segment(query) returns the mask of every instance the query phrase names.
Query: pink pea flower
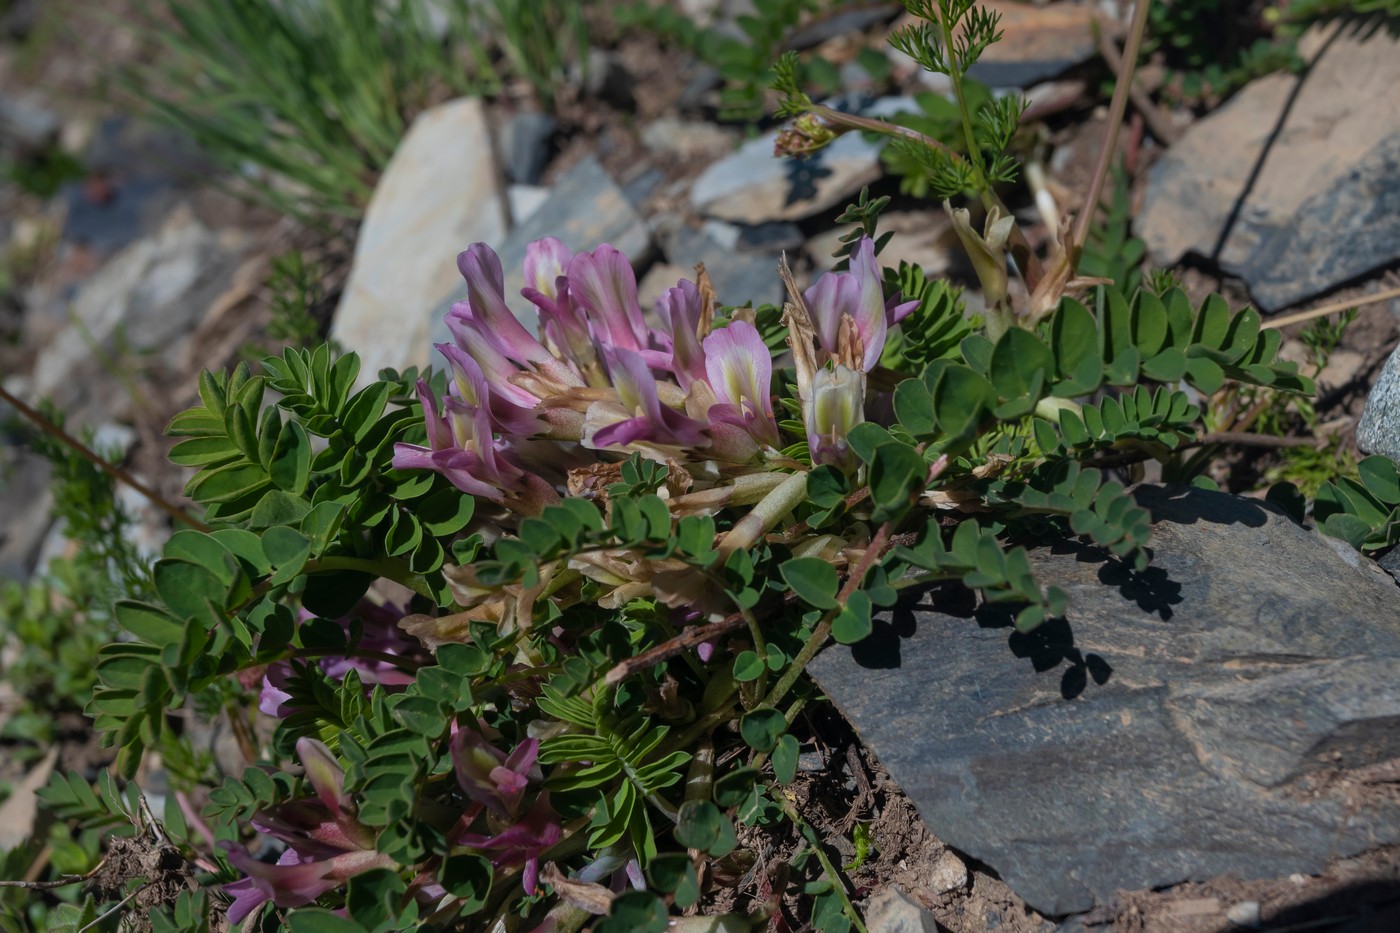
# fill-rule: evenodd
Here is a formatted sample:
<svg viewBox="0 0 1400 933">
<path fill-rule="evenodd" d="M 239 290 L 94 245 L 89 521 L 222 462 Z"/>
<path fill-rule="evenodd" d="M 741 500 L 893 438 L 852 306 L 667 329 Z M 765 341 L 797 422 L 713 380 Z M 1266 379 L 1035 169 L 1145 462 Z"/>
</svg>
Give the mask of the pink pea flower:
<svg viewBox="0 0 1400 933">
<path fill-rule="evenodd" d="M 772 357 L 756 328 L 745 320 L 735 320 L 725 327 L 710 333 L 702 343 L 705 358 L 706 378 L 718 401 L 708 412 L 713 421 L 741 428 L 760 446 L 776 447 L 780 441 L 771 398 Z"/>
<path fill-rule="evenodd" d="M 580 253 L 571 258 L 568 268 L 569 297 L 579 305 L 589 322 L 595 341 L 604 348 L 620 349 L 639 352 L 649 348 L 649 335 L 638 300 L 635 275 L 626 256 L 606 243 L 590 253 Z"/>
<path fill-rule="evenodd" d="M 458 256 L 458 266 L 469 291 L 464 313 L 480 324 L 481 335 L 505 357 L 518 364 L 541 363 L 554 358 L 525 328 L 508 308 L 504 294 L 504 273 L 498 255 L 486 244 L 476 243 Z M 459 303 L 452 308 L 454 314 L 463 303 Z"/>
<path fill-rule="evenodd" d="M 435 344 L 436 349 L 448 360 L 457 397 L 474 408 L 484 409 L 488 412 L 493 429 L 509 436 L 524 438 L 536 433 L 542 426 L 542 419 L 535 407 L 520 405 L 505 394 L 492 391 L 480 367 L 472 357 L 459 347 L 451 344 Z"/>
<path fill-rule="evenodd" d="M 887 303 L 883 296 L 880 268 L 876 259 L 873 240 L 863 236 L 851 253 L 850 271 L 825 274 L 804 293 L 818 338 L 823 348 L 835 358 L 840 352 L 839 339 L 842 318 L 849 317 L 861 344 L 860 366 L 863 372 L 869 372 L 878 362 L 883 351 L 889 327 L 899 322 L 917 307 L 917 301 L 899 302 L 897 298 Z"/>
<path fill-rule="evenodd" d="M 397 868 L 393 859 L 374 850 L 374 832 L 358 823 L 343 793 L 343 773 L 328 749 L 321 742 L 303 737 L 295 745 L 316 796 L 290 801 L 254 815 L 252 823 L 260 833 L 279 839 L 288 846 L 275 865 L 258 861 L 245 849 L 225 840 L 229 862 L 248 876 L 224 887 L 232 899 L 227 918 L 237 924 L 268 900 L 282 907 L 305 906 L 321 895 L 342 886 L 349 878 L 377 867 Z"/>
<path fill-rule="evenodd" d="M 504 821 L 516 816 L 524 792 L 530 781 L 541 781 L 542 776 L 536 764 L 539 744 L 537 739 L 525 739 L 508 756 L 489 743 L 473 729 L 461 728 L 451 738 L 451 754 L 458 783 L 470 799 L 485 806 Z"/>
<path fill-rule="evenodd" d="M 656 381 L 640 353 L 618 348 L 604 352 L 611 378 L 625 415 L 619 419 L 600 427 L 584 438 L 585 445 L 597 449 L 626 446 L 637 441 L 669 446 L 698 447 L 708 442 L 704 432 L 705 424 L 663 404 L 660 400 Z"/>
<path fill-rule="evenodd" d="M 460 843 L 488 853 L 493 865 L 498 868 L 523 866 L 522 887 L 527 894 L 536 894 L 540 857 L 563 838 L 558 815 L 549 806 L 547 793 L 541 793 L 531 808 L 520 821 L 494 836 L 466 834 L 459 838 Z"/>
<path fill-rule="evenodd" d="M 448 397 L 440 417 L 436 396 L 423 380 L 418 380 L 417 389 L 428 426 L 429 447 L 401 442 L 395 443 L 392 464 L 395 469 L 424 469 L 442 473 L 456 487 L 466 493 L 499 502 L 505 498 L 506 492 L 520 487 L 524 474 L 505 457 L 493 434 L 489 416 L 485 408 L 469 404 L 459 398 Z M 480 394 L 489 393 L 484 376 L 478 370 L 467 375 Z"/>
<path fill-rule="evenodd" d="M 598 381 L 597 351 L 583 310 L 571 296 L 567 270 L 573 255 L 558 238 L 548 237 L 533 242 L 527 246 L 523 269 L 526 285 L 521 291 L 522 295 L 536 306 L 539 312 L 543 342 L 556 357 L 572 361 L 593 385 Z"/>
<path fill-rule="evenodd" d="M 348 633 L 352 623 L 359 622 L 360 635 L 356 648 L 381 654 L 401 656 L 414 661 L 427 663 L 431 658 L 419 642 L 399 628 L 398 621 L 404 614 L 403 610 L 392 604 L 378 605 L 363 598 L 356 607 L 337 621 Z M 381 685 L 393 691 L 412 683 L 415 678 L 412 673 L 387 661 L 369 659 L 357 656 L 325 657 L 316 662 L 330 679 L 342 682 L 349 670 L 354 669 L 364 686 Z M 270 664 L 264 673 L 259 700 L 259 709 L 269 716 L 284 718 L 297 710 L 291 705 L 293 696 L 286 688 L 294 672 L 290 662 L 281 661 Z M 309 620 L 312 614 L 302 611 L 301 621 Z"/>
<path fill-rule="evenodd" d="M 865 375 L 838 363 L 832 368 L 823 367 L 814 374 L 811 388 L 812 398 L 806 409 L 806 424 L 810 454 L 814 466 L 830 464 L 849 471 L 855 464 L 847 439 L 851 430 L 863 421 L 865 382 Z"/>
<path fill-rule="evenodd" d="M 698 332 L 702 313 L 702 299 L 695 283 L 682 279 L 676 286 L 669 289 L 657 300 L 656 309 L 669 337 L 672 349 L 671 369 L 682 389 L 688 390 L 693 383 L 706 378 L 705 357 Z"/>
</svg>

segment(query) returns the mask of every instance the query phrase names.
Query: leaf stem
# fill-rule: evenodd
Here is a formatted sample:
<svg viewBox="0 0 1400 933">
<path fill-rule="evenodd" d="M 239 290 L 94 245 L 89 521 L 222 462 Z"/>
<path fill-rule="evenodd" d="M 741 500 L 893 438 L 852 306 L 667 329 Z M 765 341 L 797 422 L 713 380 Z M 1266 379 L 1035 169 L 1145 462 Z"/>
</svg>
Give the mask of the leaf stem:
<svg viewBox="0 0 1400 933">
<path fill-rule="evenodd" d="M 15 408 L 20 414 L 42 431 L 70 448 L 116 480 L 131 487 L 176 521 L 196 530 L 206 532 L 210 531 L 210 527 L 164 497 L 121 467 L 109 462 L 53 421 L 0 386 L 0 400 Z"/>
<path fill-rule="evenodd" d="M 859 589 L 867 572 L 883 552 L 892 531 L 892 525 L 887 521 L 878 528 L 869 545 L 851 572 L 837 597 L 838 607 L 826 613 L 770 693 L 759 704 L 766 707 L 776 707 L 800 677 L 807 665 L 826 642 L 836 615 L 854 592 Z"/>
<path fill-rule="evenodd" d="M 964 64 L 956 60 L 953 37 L 953 24 L 945 14 L 938 17 L 944 40 L 943 47 L 948 63 L 947 73 L 951 81 L 961 120 L 968 149 L 968 157 L 977 173 L 978 192 L 982 192 L 990 188 L 977 139 L 975 135 L 962 81 Z"/>
</svg>

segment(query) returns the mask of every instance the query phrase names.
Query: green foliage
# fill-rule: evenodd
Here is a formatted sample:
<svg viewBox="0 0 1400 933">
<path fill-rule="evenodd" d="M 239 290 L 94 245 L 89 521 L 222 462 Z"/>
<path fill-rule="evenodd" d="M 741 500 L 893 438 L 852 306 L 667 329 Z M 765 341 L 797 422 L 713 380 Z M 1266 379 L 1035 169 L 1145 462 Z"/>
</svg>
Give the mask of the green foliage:
<svg viewBox="0 0 1400 933">
<path fill-rule="evenodd" d="M 933 96 L 926 95 L 918 100 L 925 114 L 914 121 L 936 131 L 928 135 L 938 146 L 905 137 L 894 137 L 888 148 L 895 152 L 889 157 L 909 181 L 904 182 L 909 191 L 929 191 L 943 199 L 966 193 L 989 191 L 993 186 L 1015 181 L 1018 167 L 1010 149 L 1027 101 L 1016 96 L 981 100 L 965 77 L 987 47 L 1000 39 L 1000 14 L 968 0 L 907 0 L 905 5 L 918 19 L 889 35 L 890 44 L 929 72 L 946 76 L 952 81 L 955 98 L 951 115 Z M 955 135 L 960 128 L 963 148 L 960 155 L 948 138 Z"/>
<path fill-rule="evenodd" d="M 83 165 L 70 154 L 58 147 L 47 147 L 37 152 L 24 155 L 0 167 L 0 175 L 17 185 L 26 192 L 42 199 L 49 199 L 67 182 L 81 179 L 85 173 Z"/>
<path fill-rule="evenodd" d="M 1296 38 L 1282 33 L 1268 35 L 1259 18 L 1244 8 L 1217 0 L 1177 0 L 1177 2 L 1153 4 L 1149 12 L 1148 37 L 1144 44 L 1147 55 L 1156 52 L 1164 58 L 1170 69 L 1168 93 L 1188 102 L 1198 102 L 1208 97 L 1218 100 L 1228 96 L 1253 79 L 1279 70 L 1300 71 L 1304 64 L 1297 51 Z M 1291 17 L 1297 16 L 1297 4 L 1292 4 L 1287 14 Z"/>
<path fill-rule="evenodd" d="M 55 558 L 27 585 L 9 580 L 0 585 L 0 638 L 7 646 L 0 672 L 18 695 L 18 704 L 0 732 L 1 737 L 21 744 L 14 751 L 21 759 L 38 755 L 66 728 L 73 727 L 97 680 L 92 666 L 101 646 L 120 634 L 111 603 L 126 592 L 141 597 L 152 592 L 144 557 L 133 544 L 133 520 L 119 501 L 113 477 L 47 434 L 35 432 L 29 440 L 29 449 L 45 458 L 50 465 L 53 514 L 74 546 L 71 555 Z M 45 415 L 61 426 L 64 417 L 47 405 Z M 98 452 L 117 461 L 121 456 L 114 448 Z"/>
<path fill-rule="evenodd" d="M 1373 551 L 1391 547 L 1400 542 L 1400 480 L 1394 463 L 1387 457 L 1376 455 L 1360 460 L 1357 479 L 1341 478 L 1323 484 L 1316 494 L 1313 510 L 1313 517 L 1319 529 L 1328 535 L 1343 539 L 1359 550 Z"/>
<path fill-rule="evenodd" d="M 325 316 L 324 270 L 316 264 L 308 262 L 300 251 L 292 251 L 273 258 L 267 286 L 271 293 L 270 306 L 272 317 L 265 329 L 265 334 L 275 345 L 309 349 L 325 336 L 320 318 Z"/>
<path fill-rule="evenodd" d="M 1101 277 L 1111 279 L 1118 290 L 1127 296 L 1133 294 L 1142 284 L 1142 265 L 1147 248 L 1143 241 L 1131 235 L 1132 208 L 1131 203 L 1130 180 L 1122 161 L 1115 164 L 1107 195 L 1086 240 L 1078 271 L 1085 277 Z"/>
<path fill-rule="evenodd" d="M 879 216 L 891 199 L 887 196 L 869 199 L 869 186 L 864 186 L 861 191 L 857 201 L 847 206 L 846 210 L 835 219 L 838 224 L 854 224 L 854 228 L 838 238 L 840 245 L 832 255 L 838 261 L 834 268 L 838 271 L 848 270 L 850 254 L 862 237 L 869 237 L 872 241 L 877 256 L 893 235 L 891 231 L 881 235 L 877 232 Z"/>
<path fill-rule="evenodd" d="M 459 0 L 433 6 L 449 20 L 445 41 L 437 38 L 425 0 L 339 0 L 333 3 L 268 3 L 263 0 L 162 0 L 163 10 L 150 10 L 142 25 L 148 40 L 164 51 L 131 73 L 131 83 L 158 116 L 186 132 L 234 175 L 245 179 L 254 193 L 281 210 L 301 216 L 358 218 L 368 201 L 375 175 L 388 162 L 412 117 L 449 91 L 459 94 L 492 92 L 511 74 L 525 78 L 547 103 L 571 53 L 586 46 L 580 4 L 554 5 L 502 0 L 480 5 Z"/>
<path fill-rule="evenodd" d="M 755 0 L 752 13 L 738 16 L 737 23 L 741 36 L 715 27 L 701 27 L 673 4 L 637 0 L 617 6 L 612 15 L 619 29 L 645 29 L 697 56 L 700 60 L 715 68 L 725 80 L 720 106 L 720 119 L 747 122 L 755 121 L 765 112 L 763 90 L 776 79 L 795 88 L 816 85 L 831 93 L 839 87 L 839 80 L 831 66 L 819 61 L 801 62 L 795 54 L 778 59 L 784 40 L 795 30 L 804 14 L 838 4 L 822 0 Z"/>
<path fill-rule="evenodd" d="M 898 270 L 886 270 L 886 289 L 901 295 L 908 301 L 918 300 L 918 305 L 888 337 L 881 359 L 881 365 L 895 371 L 918 372 L 936 360 L 957 358 L 962 341 L 973 333 L 980 325 L 980 319 L 967 317 L 961 297 L 961 289 L 945 280 L 928 278 L 921 267 L 901 261 Z"/>
</svg>

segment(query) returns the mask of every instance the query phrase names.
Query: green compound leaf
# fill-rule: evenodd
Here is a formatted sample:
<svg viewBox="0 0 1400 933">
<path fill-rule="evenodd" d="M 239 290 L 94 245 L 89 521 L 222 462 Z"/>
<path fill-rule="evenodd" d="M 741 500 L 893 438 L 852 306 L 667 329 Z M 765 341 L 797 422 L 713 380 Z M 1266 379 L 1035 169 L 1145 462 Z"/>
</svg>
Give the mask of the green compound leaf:
<svg viewBox="0 0 1400 933">
<path fill-rule="evenodd" d="M 745 650 L 736 655 L 733 668 L 734 679 L 739 682 L 750 682 L 756 680 L 766 672 L 767 665 L 753 650 Z"/>
<path fill-rule="evenodd" d="M 653 887 L 664 893 L 671 893 L 675 895 L 675 906 L 685 909 L 695 903 L 699 896 L 698 878 L 694 863 L 686 853 L 667 853 L 652 860 L 647 872 Z"/>
<path fill-rule="evenodd" d="M 739 806 L 750 796 L 762 777 L 757 769 L 745 767 L 733 770 L 716 780 L 712 792 L 716 803 L 725 808 Z"/>
<path fill-rule="evenodd" d="M 799 745 L 797 739 L 790 734 L 785 734 L 779 740 L 772 753 L 772 760 L 775 776 L 781 785 L 790 785 L 795 778 L 798 764 L 799 752 Z"/>
<path fill-rule="evenodd" d="M 438 872 L 438 879 L 449 894 L 463 900 L 463 911 L 467 916 L 478 912 L 485 906 L 493 877 L 493 869 L 489 860 L 483 856 L 473 853 L 463 853 L 446 856 L 443 860 Z"/>
<path fill-rule="evenodd" d="M 873 608 L 870 596 L 862 589 L 851 594 L 846 605 L 842 607 L 832 622 L 831 634 L 836 641 L 843 644 L 854 644 L 869 636 L 872 630 L 872 616 Z"/>
</svg>

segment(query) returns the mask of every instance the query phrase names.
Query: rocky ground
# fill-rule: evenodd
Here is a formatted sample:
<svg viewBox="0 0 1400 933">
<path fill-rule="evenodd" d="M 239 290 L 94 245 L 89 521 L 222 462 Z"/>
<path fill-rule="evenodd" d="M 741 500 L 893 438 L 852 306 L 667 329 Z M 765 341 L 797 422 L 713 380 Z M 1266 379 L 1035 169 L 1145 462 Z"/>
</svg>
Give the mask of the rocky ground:
<svg viewBox="0 0 1400 933">
<path fill-rule="evenodd" d="M 1260 508 L 1231 525 L 1179 502 L 1161 505 L 1178 531 L 1143 577 L 1103 569 L 1082 588 L 1111 601 L 1030 642 L 1007 637 L 998 620 L 914 607 L 889 619 L 880 645 L 822 656 L 814 673 L 852 723 L 811 721 L 799 794 L 830 844 L 848 861 L 853 820 L 869 826 L 874 851 L 855 873 L 875 930 L 1063 930 L 1392 929 L 1400 927 L 1399 639 L 1374 629 L 1376 617 L 1400 618 L 1394 583 Z M 119 16 L 89 17 L 75 1 L 57 26 L 37 3 L 11 2 L 0 26 L 0 150 L 10 162 L 41 152 L 70 152 L 77 169 L 47 197 L 11 180 L 0 184 L 0 378 L 21 398 L 45 397 L 125 449 L 131 468 L 174 496 L 184 476 L 164 463 L 163 423 L 192 400 L 198 370 L 226 366 L 268 340 L 270 261 L 296 247 L 321 269 L 323 294 L 315 310 L 330 336 L 377 368 L 428 364 L 446 306 L 463 295 L 452 257 L 470 242 L 489 241 L 501 255 L 514 294 L 526 242 L 552 234 L 576 250 L 609 241 L 634 261 L 644 304 L 703 262 L 724 302 L 778 301 L 777 257 L 785 253 L 803 282 L 831 265 L 839 212 L 865 185 L 894 199 L 881 227 L 898 231 L 883 260 L 907 259 L 973 287 L 942 207 L 902 194 L 876 143 L 850 135 L 808 163 L 772 159 L 774 126 L 745 127 L 717 120 L 721 79 L 712 69 L 653 37 L 599 26 L 589 77 L 567 84 L 551 117 L 512 98 L 450 101 L 420 116 L 387 169 L 358 230 L 303 227 L 220 191 L 202 154 L 98 90 L 107 68 L 142 50 Z M 1184 98 L 1162 52 L 1145 69 L 1126 135 L 1127 192 L 1150 268 L 1176 268 L 1193 294 L 1217 291 L 1275 316 L 1372 295 L 1400 284 L 1400 47 L 1395 30 L 1335 21 L 1312 27 L 1299 43 L 1303 71 L 1261 76 L 1221 102 L 1208 93 Z M 974 76 L 992 87 L 1028 95 L 1027 171 L 1058 212 L 1075 212 L 1103 135 L 1105 63 L 1122 28 L 1115 4 L 989 2 L 1004 13 L 1005 39 Z M 901 14 L 895 4 L 868 4 L 807 27 L 789 43 L 830 63 L 841 78 L 840 104 L 870 116 L 911 110 L 917 94 L 945 92 L 882 42 Z M 1400 299 L 1365 307 L 1322 372 L 1313 429 L 1353 455 L 1362 410 L 1396 342 Z M 43 463 L 24 451 L 24 434 L 0 411 L 0 577 L 24 579 L 65 544 L 50 524 Z M 1277 455 L 1249 448 L 1220 458 L 1211 475 L 1233 492 L 1256 488 Z M 776 880 L 795 840 L 747 838 L 753 897 Z M 1007 197 L 1038 245 L 1050 236 L 1033 191 L 1023 184 Z M 910 654 L 935 634 L 946 665 L 895 666 L 879 651 Z M 1400 454 L 1400 425 L 1387 417 L 1362 433 L 1368 449 Z M 686 4 L 723 23 L 742 2 Z M 1089 564 L 1060 553 L 1067 580 Z M 923 706 L 904 702 L 917 673 Z M 161 529 L 153 518 L 144 545 L 157 548 Z M 872 75 L 865 48 L 888 64 Z"/>
</svg>

